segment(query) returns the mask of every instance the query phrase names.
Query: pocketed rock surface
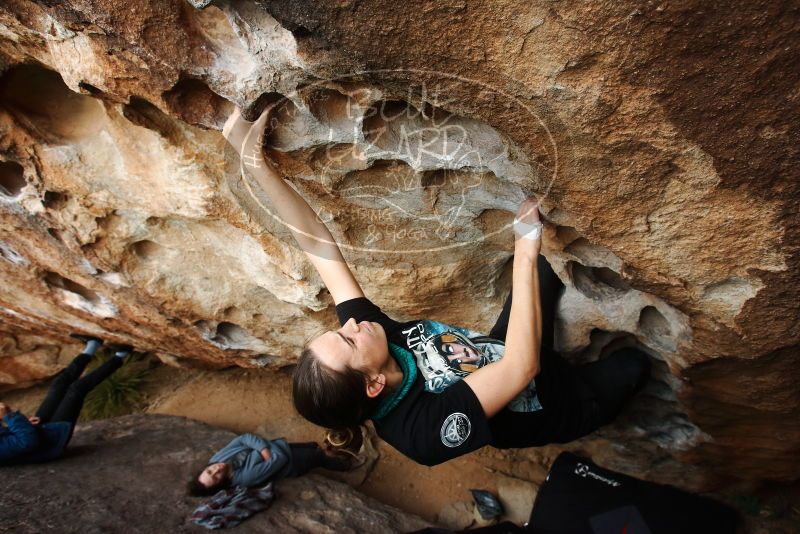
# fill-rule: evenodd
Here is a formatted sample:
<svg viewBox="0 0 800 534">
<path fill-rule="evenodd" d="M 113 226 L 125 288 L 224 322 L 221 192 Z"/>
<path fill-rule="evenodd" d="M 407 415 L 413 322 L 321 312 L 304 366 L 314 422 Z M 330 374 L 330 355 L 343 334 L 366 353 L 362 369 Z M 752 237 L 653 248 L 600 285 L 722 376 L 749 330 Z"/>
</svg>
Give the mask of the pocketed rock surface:
<svg viewBox="0 0 800 534">
<path fill-rule="evenodd" d="M 179 366 L 275 368 L 291 364 L 308 336 L 336 324 L 330 296 L 255 184 L 239 174 L 239 160 L 226 150 L 220 131 L 234 105 L 249 107 L 261 97 L 278 103 L 268 138 L 268 156 L 328 222 L 369 297 L 399 318 L 429 317 L 487 332 L 509 289 L 513 215 L 522 198 L 536 194 L 558 234 L 543 250 L 567 286 L 559 311 L 558 346 L 577 360 L 593 359 L 620 338 L 643 346 L 655 359 L 653 381 L 626 419 L 596 437 L 597 460 L 609 467 L 695 489 L 716 487 L 727 478 L 794 480 L 800 476 L 800 430 L 798 292 L 798 129 L 800 16 L 796 2 L 737 2 L 714 6 L 695 0 L 643 5 L 631 2 L 413 1 L 183 2 L 43 1 L 9 0 L 0 11 L 0 388 L 17 388 L 46 379 L 64 366 L 76 345 L 65 345 L 69 331 L 81 331 L 155 352 L 166 362 Z"/>
<path fill-rule="evenodd" d="M 210 456 L 234 437 L 234 433 L 179 417 L 151 415 L 132 415 L 79 425 L 65 457 L 54 463 L 3 468 L 3 498 L 0 502 L 0 530 L 17 533 L 116 532 L 149 533 L 172 532 L 203 532 L 207 530 L 188 521 L 188 517 L 203 499 L 185 496 L 184 483 Z M 430 525 L 418 517 L 385 505 L 360 493 L 349 486 L 317 474 L 310 474 L 301 478 L 280 480 L 276 485 L 278 497 L 268 509 L 251 517 L 236 528 L 237 532 L 267 533 L 374 532 L 410 532 Z"/>
</svg>

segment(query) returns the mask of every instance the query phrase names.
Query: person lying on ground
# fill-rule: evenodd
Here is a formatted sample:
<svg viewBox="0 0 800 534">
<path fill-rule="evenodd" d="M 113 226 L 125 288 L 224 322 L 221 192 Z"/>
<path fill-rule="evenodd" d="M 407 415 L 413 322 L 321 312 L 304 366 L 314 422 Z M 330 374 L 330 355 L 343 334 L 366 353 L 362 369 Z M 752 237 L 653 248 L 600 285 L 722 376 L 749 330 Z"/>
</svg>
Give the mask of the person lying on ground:
<svg viewBox="0 0 800 534">
<path fill-rule="evenodd" d="M 288 477 L 298 477 L 315 468 L 323 468 L 335 471 L 348 471 L 360 466 L 361 459 L 345 453 L 329 454 L 324 451 L 315 442 L 289 443 L 284 439 L 268 440 L 250 433 L 246 433 L 237 437 L 211 457 L 207 465 L 190 479 L 187 485 L 187 491 L 190 495 L 199 496 L 211 495 L 222 489 L 233 486 L 256 487 Z"/>
<path fill-rule="evenodd" d="M 49 389 L 47 395 L 34 416 L 27 417 L 0 401 L 0 414 L 6 426 L 0 427 L 0 465 L 12 465 L 50 461 L 60 457 L 64 451 L 71 438 L 84 401 L 89 392 L 118 369 L 133 349 L 129 346 L 116 346 L 111 349 L 115 351 L 114 356 L 82 378 L 79 378 L 97 350 L 104 343 L 98 338 L 75 335 L 86 342 L 85 348 L 69 365 L 58 374 Z"/>
<path fill-rule="evenodd" d="M 543 228 L 536 199 L 527 199 L 519 208 L 515 225 L 512 289 L 497 322 L 488 336 L 428 319 L 400 322 L 393 320 L 365 296 L 329 230 L 303 198 L 281 177 L 265 156 L 262 144 L 270 112 L 267 108 L 254 124 L 244 120 L 237 109 L 226 122 L 222 133 L 239 154 L 243 165 L 270 199 L 273 206 L 320 275 L 334 301 L 342 327 L 319 335 L 303 348 L 293 375 L 293 401 L 298 412 L 311 422 L 329 428 L 355 427 L 370 418 L 379 436 L 408 457 L 422 464 L 435 465 L 488 445 L 500 448 L 528 447 L 573 441 L 612 421 L 630 398 L 644 386 L 650 371 L 649 358 L 639 349 L 625 348 L 600 361 L 575 367 L 555 352 L 553 342 L 556 307 L 564 287 L 545 258 L 539 255 Z"/>
</svg>

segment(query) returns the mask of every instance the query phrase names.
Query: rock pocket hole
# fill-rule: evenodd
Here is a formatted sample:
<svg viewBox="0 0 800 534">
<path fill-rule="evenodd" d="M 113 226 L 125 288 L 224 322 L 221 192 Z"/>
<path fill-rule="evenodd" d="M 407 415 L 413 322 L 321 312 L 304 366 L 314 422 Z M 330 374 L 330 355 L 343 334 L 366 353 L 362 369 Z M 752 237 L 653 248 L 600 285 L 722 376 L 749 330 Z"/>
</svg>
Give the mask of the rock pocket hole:
<svg viewBox="0 0 800 534">
<path fill-rule="evenodd" d="M 390 127 L 390 123 L 403 119 L 411 119 L 419 114 L 418 110 L 406 102 L 402 101 L 380 101 L 368 108 L 362 123 L 362 129 L 364 137 L 367 142 L 385 149 L 395 146 L 401 140 L 393 138 L 395 133 Z"/>
<path fill-rule="evenodd" d="M 333 177 L 347 172 L 366 169 L 369 166 L 366 155 L 361 151 L 358 145 L 346 143 L 333 143 L 320 146 L 311 150 L 311 155 L 308 159 L 308 163 L 312 170 L 327 177 Z M 303 157 L 301 150 L 290 154 L 294 157 Z"/>
<path fill-rule="evenodd" d="M 170 141 L 179 145 L 182 141 L 180 129 L 176 126 L 173 119 L 165 114 L 153 104 L 143 98 L 137 97 L 131 97 L 129 103 L 123 106 L 123 114 L 127 120 L 139 126 L 155 131 Z"/>
<path fill-rule="evenodd" d="M 142 240 L 132 244 L 131 249 L 137 258 L 145 261 L 153 257 L 160 251 L 162 247 L 153 241 L 147 240 Z"/>
<path fill-rule="evenodd" d="M 42 279 L 48 287 L 60 294 L 66 304 L 101 317 L 111 317 L 117 314 L 117 309 L 107 298 L 84 286 L 53 272 L 48 272 Z"/>
<path fill-rule="evenodd" d="M 647 306 L 641 310 L 638 324 L 640 332 L 646 339 L 651 344 L 662 350 L 675 351 L 677 347 L 672 333 L 672 329 L 668 321 L 661 312 L 653 306 Z"/>
<path fill-rule="evenodd" d="M 606 276 L 607 282 L 611 286 L 628 289 L 628 285 L 620 278 L 616 271 L 622 270 L 623 262 L 612 252 L 606 248 L 592 243 L 584 237 L 579 237 L 573 240 L 565 247 L 564 252 L 576 258 L 581 263 L 585 265 L 598 265 L 603 266 L 612 273 Z"/>
<path fill-rule="evenodd" d="M 53 228 L 47 228 L 47 232 L 50 236 L 59 241 L 63 241 L 61 234 L 57 229 Z"/>
<path fill-rule="evenodd" d="M 679 403 L 676 391 L 680 386 L 680 381 L 672 374 L 664 361 L 651 355 L 651 377 L 645 388 L 631 402 L 632 414 L 637 426 L 642 429 L 650 440 L 667 450 L 682 450 L 691 446 L 699 437 L 701 432 L 690 420 Z"/>
<path fill-rule="evenodd" d="M 568 246 L 578 239 L 582 239 L 580 235 L 575 228 L 568 226 L 563 226 L 559 225 L 556 229 L 556 236 L 559 242 L 566 244 L 565 252 L 571 253 Z"/>
<path fill-rule="evenodd" d="M 45 283 L 52 288 L 59 288 L 76 294 L 88 301 L 93 302 L 99 302 L 100 299 L 97 293 L 73 281 L 63 277 L 55 273 L 50 272 L 44 276 Z"/>
<path fill-rule="evenodd" d="M 448 184 L 448 174 L 452 174 L 453 171 L 446 169 L 437 169 L 437 170 L 425 172 L 421 178 L 421 186 L 424 188 L 430 188 L 434 187 L 439 188 L 443 187 Z M 450 181 L 452 181 L 451 177 Z"/>
<path fill-rule="evenodd" d="M 223 321 L 218 324 L 216 330 L 216 335 L 210 340 L 225 348 L 259 350 L 263 350 L 267 347 L 260 339 L 248 333 L 245 329 L 238 325 L 227 321 Z"/>
<path fill-rule="evenodd" d="M 613 332 L 604 330 L 597 328 L 593 328 L 590 333 L 589 338 L 589 345 L 582 349 L 571 358 L 576 363 L 585 363 L 601 359 L 606 356 L 615 349 L 617 345 L 625 345 L 621 340 L 632 340 L 628 345 L 635 344 L 635 339 L 629 334 L 625 332 Z"/>
<path fill-rule="evenodd" d="M 308 100 L 309 111 L 321 122 L 333 127 L 347 127 L 360 117 L 362 110 L 352 99 L 336 90 L 326 88 L 314 92 Z"/>
<path fill-rule="evenodd" d="M 69 199 L 68 195 L 64 193 L 53 191 L 45 191 L 42 202 L 45 208 L 56 210 L 62 209 L 65 206 Z"/>
<path fill-rule="evenodd" d="M 214 327 L 212 322 L 204 320 L 194 322 L 194 325 L 207 340 L 219 347 L 225 349 L 246 349 L 258 351 L 262 351 L 266 349 L 265 344 L 259 339 L 251 335 L 242 327 L 234 323 L 226 321 L 220 322 Z"/>
<path fill-rule="evenodd" d="M 94 98 L 71 91 L 57 72 L 35 65 L 28 64 L 13 68 L 5 74 L 0 82 L 0 98 L 27 127 L 41 138 L 51 142 L 76 141 L 97 133 L 104 125 L 105 111 L 101 102 Z"/>
<path fill-rule="evenodd" d="M 94 96 L 99 96 L 104 94 L 102 90 L 84 81 L 79 82 L 79 87 L 81 91 L 87 94 Z"/>
<path fill-rule="evenodd" d="M 185 78 L 177 83 L 174 87 L 162 95 L 169 109 L 187 123 L 205 128 L 221 129 L 234 107 L 231 103 L 213 91 L 204 83 L 198 79 Z"/>
<path fill-rule="evenodd" d="M 21 192 L 27 183 L 24 177 L 24 169 L 20 164 L 13 162 L 0 162 L 0 194 L 12 198 L 17 197 Z"/>
<path fill-rule="evenodd" d="M 367 169 L 349 172 L 332 188 L 343 197 L 351 199 L 385 199 L 406 192 L 418 190 L 420 185 L 419 178 L 413 169 L 400 160 L 377 160 Z"/>
<path fill-rule="evenodd" d="M 567 265 L 575 288 L 585 296 L 592 299 L 598 300 L 608 298 L 617 298 L 621 296 L 631 289 L 629 285 L 624 281 L 618 273 L 606 267 L 590 267 L 574 261 L 569 261 Z"/>
<path fill-rule="evenodd" d="M 426 189 L 432 189 L 438 193 L 442 192 L 448 195 L 457 195 L 456 201 L 460 203 L 463 195 L 469 190 L 487 184 L 494 176 L 489 173 L 472 172 L 465 169 L 458 170 L 446 168 L 423 172 L 420 181 L 422 187 Z"/>
<path fill-rule="evenodd" d="M 252 338 L 245 329 L 233 323 L 227 322 L 220 322 L 217 327 L 215 336 L 212 339 L 222 345 L 225 345 L 231 347 L 248 343 Z"/>
<path fill-rule="evenodd" d="M 276 361 L 274 357 L 268 354 L 257 354 L 251 358 L 251 363 L 260 367 L 266 367 L 270 365 Z"/>
</svg>

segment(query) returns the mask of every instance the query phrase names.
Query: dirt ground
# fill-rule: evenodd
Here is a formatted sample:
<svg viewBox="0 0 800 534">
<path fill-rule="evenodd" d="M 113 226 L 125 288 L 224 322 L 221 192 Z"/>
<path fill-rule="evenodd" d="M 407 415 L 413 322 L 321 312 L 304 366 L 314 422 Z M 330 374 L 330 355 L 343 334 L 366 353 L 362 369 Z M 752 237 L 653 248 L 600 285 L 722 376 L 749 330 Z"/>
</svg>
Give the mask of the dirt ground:
<svg viewBox="0 0 800 534">
<path fill-rule="evenodd" d="M 470 523 L 469 510 L 462 503 L 471 503 L 470 489 L 485 489 L 501 496 L 511 518 L 521 522 L 527 517 L 537 488 L 546 476 L 546 467 L 554 459 L 556 452 L 546 449 L 517 452 L 487 448 L 435 467 L 420 466 L 407 459 L 385 443 L 379 442 L 380 457 L 366 477 L 344 478 L 364 493 L 385 503 L 416 514 L 430 521 L 465 527 Z M 237 432 L 257 432 L 269 437 L 285 437 L 290 441 L 323 441 L 323 431 L 301 418 L 294 410 L 291 400 L 291 378 L 289 372 L 247 370 L 235 368 L 222 371 L 181 370 L 159 365 L 154 367 L 143 390 L 145 401 L 140 411 L 152 413 L 183 416 Z M 743 511 L 747 519 L 747 532 L 797 532 L 800 525 L 800 490 L 795 486 L 771 486 L 756 496 L 743 496 L 736 491 L 724 499 Z M 27 413 L 33 413 L 46 392 L 46 385 L 4 394 L 4 401 Z"/>
</svg>

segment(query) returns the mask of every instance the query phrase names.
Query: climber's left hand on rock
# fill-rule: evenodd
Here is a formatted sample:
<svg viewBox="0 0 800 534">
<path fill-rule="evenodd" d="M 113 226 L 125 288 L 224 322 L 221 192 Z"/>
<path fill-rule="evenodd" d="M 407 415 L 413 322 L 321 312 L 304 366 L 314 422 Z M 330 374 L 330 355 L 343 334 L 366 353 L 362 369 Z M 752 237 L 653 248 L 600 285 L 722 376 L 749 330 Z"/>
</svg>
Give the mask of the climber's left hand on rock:
<svg viewBox="0 0 800 534">
<path fill-rule="evenodd" d="M 265 131 L 274 105 L 266 107 L 259 117 L 255 122 L 248 122 L 241 114 L 241 110 L 237 107 L 228 119 L 223 127 L 222 134 L 231 146 L 235 149 L 242 159 L 242 164 L 251 169 L 270 167 L 264 156 L 262 147 L 264 140 Z"/>
</svg>

